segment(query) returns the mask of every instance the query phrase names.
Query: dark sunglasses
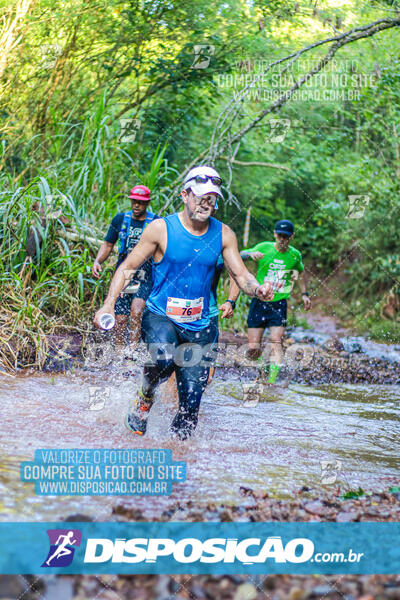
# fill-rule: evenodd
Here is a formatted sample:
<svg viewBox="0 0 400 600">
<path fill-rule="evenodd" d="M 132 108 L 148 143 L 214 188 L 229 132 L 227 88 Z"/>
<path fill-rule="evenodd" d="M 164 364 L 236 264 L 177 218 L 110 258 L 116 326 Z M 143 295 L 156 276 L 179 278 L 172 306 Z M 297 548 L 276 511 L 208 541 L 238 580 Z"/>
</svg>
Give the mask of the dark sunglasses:
<svg viewBox="0 0 400 600">
<path fill-rule="evenodd" d="M 206 183 L 209 179 L 214 185 L 221 186 L 222 184 L 222 180 L 221 178 L 216 176 L 202 175 L 198 175 L 196 176 L 191 178 L 186 182 L 194 180 L 198 184 Z"/>
</svg>

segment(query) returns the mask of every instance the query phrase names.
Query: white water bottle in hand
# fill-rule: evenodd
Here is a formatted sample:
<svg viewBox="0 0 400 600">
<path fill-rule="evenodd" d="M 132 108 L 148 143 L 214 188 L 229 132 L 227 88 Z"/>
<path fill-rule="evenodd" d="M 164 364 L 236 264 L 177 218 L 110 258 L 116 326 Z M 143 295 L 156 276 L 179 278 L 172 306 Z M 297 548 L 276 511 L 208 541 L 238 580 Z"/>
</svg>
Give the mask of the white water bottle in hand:
<svg viewBox="0 0 400 600">
<path fill-rule="evenodd" d="M 115 324 L 115 319 L 113 315 L 109 313 L 105 313 L 103 314 L 102 314 L 99 320 L 99 324 L 102 330 L 109 330 L 113 328 Z"/>
</svg>

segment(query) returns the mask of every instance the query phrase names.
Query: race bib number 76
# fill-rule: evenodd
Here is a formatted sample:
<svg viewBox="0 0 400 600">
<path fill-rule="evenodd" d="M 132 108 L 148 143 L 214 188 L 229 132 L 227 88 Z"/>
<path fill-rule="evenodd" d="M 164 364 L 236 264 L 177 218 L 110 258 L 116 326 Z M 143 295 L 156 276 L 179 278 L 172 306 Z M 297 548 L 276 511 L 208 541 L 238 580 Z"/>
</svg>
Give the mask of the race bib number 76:
<svg viewBox="0 0 400 600">
<path fill-rule="evenodd" d="M 202 318 L 203 302 L 204 298 L 202 297 L 190 300 L 179 298 L 169 297 L 167 301 L 166 315 L 177 322 L 183 323 L 196 321 Z"/>
</svg>

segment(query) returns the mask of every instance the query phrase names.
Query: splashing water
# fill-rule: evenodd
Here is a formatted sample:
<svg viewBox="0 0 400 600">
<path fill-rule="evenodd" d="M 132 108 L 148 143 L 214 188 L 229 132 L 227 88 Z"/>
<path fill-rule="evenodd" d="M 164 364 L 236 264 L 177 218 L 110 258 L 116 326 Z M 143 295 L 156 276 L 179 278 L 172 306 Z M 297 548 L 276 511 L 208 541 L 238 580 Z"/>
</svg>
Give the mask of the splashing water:
<svg viewBox="0 0 400 600">
<path fill-rule="evenodd" d="M 266 492 L 271 496 L 285 498 L 302 486 L 327 489 L 324 477 L 324 461 L 332 465 L 336 485 L 344 489 L 385 489 L 398 483 L 399 459 L 398 451 L 400 386 L 342 384 L 310 386 L 295 384 L 286 389 L 264 392 L 255 407 L 243 403 L 242 384 L 237 373 L 216 377 L 203 396 L 198 427 L 191 440 L 180 442 L 170 438 L 168 429 L 176 410 L 176 403 L 166 385 L 159 394 L 150 415 L 146 437 L 135 437 L 124 428 L 123 420 L 140 383 L 140 370 L 134 367 L 128 371 L 112 369 L 73 372 L 66 374 L 22 374 L 13 378 L 1 376 L 1 421 L 0 520 L 59 520 L 77 512 L 98 520 L 109 520 L 114 505 L 119 504 L 140 508 L 148 518 L 159 516 L 162 511 L 176 501 L 235 504 L 244 503 L 239 488 L 243 486 Z M 184 460 L 187 464 L 187 482 L 173 485 L 173 494 L 168 497 L 81 497 L 34 496 L 33 484 L 19 481 L 19 464 L 21 460 L 32 460 L 35 448 L 171 448 L 174 460 Z"/>
</svg>

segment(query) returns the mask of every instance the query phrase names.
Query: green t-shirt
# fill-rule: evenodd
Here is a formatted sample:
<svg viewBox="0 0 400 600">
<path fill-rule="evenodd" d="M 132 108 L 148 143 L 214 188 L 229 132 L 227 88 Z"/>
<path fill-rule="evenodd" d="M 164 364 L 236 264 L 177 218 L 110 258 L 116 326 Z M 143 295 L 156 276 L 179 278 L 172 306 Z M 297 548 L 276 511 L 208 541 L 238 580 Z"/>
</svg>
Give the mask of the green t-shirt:
<svg viewBox="0 0 400 600">
<path fill-rule="evenodd" d="M 301 253 L 291 245 L 286 252 L 282 253 L 276 250 L 273 242 L 261 242 L 252 248 L 244 250 L 247 252 L 260 252 L 264 254 L 264 258 L 258 261 L 258 268 L 256 277 L 259 284 L 262 284 L 267 281 L 271 282 L 275 291 L 273 301 L 289 298 L 294 282 L 298 278 L 298 274 L 304 270 Z"/>
</svg>

